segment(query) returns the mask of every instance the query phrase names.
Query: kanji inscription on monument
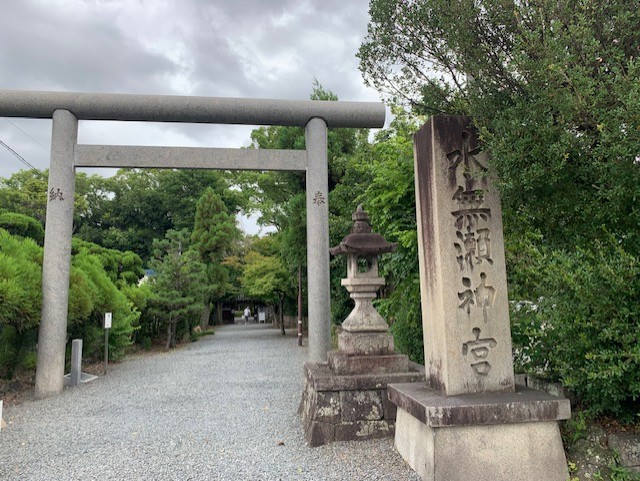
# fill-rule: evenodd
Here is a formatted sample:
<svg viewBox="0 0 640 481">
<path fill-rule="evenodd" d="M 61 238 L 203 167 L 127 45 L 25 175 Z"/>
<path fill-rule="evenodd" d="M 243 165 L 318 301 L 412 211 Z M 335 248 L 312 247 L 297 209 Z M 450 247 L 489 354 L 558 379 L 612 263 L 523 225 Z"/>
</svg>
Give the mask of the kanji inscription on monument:
<svg viewBox="0 0 640 481">
<path fill-rule="evenodd" d="M 465 117 L 436 117 L 426 123 L 415 135 L 415 165 L 422 306 L 424 322 L 425 358 L 426 373 L 429 386 L 448 395 L 483 392 L 508 392 L 514 390 L 514 386 L 501 209 L 498 192 L 492 182 L 488 157 L 482 150 L 475 130 Z"/>
</svg>

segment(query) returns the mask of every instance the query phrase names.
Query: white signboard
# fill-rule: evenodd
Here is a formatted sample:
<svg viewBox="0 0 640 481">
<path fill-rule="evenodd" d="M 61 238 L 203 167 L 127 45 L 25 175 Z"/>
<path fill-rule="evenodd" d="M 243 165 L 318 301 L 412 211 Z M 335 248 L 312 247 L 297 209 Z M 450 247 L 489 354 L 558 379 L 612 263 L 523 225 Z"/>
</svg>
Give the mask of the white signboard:
<svg viewBox="0 0 640 481">
<path fill-rule="evenodd" d="M 110 312 L 106 312 L 104 318 L 104 328 L 107 329 L 111 328 L 112 324 L 112 313 Z"/>
</svg>

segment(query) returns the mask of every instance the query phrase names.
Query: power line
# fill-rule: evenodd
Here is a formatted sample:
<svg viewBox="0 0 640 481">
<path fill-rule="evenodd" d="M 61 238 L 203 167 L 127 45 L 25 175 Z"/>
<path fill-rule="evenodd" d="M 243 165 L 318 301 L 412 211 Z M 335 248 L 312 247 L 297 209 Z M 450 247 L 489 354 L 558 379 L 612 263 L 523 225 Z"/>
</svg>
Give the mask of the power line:
<svg viewBox="0 0 640 481">
<path fill-rule="evenodd" d="M 4 120 L 5 120 L 29 138 L 35 142 L 39 145 L 44 149 L 48 151 L 49 149 L 29 134 L 7 118 L 3 116 Z"/>
<path fill-rule="evenodd" d="M 24 164 L 33 170 L 40 172 L 42 172 L 41 171 L 27 161 L 19 154 L 9 146 L 7 144 L 0 140 L 0 144 L 4 147 L 15 156 Z"/>
</svg>

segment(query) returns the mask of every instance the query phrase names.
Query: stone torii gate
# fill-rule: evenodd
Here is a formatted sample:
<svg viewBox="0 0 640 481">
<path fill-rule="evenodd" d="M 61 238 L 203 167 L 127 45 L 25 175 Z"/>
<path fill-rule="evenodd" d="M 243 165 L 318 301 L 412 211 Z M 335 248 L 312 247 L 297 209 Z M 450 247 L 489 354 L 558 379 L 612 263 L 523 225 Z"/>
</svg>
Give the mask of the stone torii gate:
<svg viewBox="0 0 640 481">
<path fill-rule="evenodd" d="M 39 332 L 35 388 L 36 397 L 41 398 L 60 393 L 63 389 L 75 179 L 75 168 L 80 167 L 138 168 L 181 168 L 235 170 L 285 170 L 306 172 L 309 335 L 309 361 L 324 362 L 330 347 L 330 324 L 327 127 L 381 128 L 385 120 L 385 108 L 383 103 L 255 99 L 114 94 L 19 91 L 0 90 L 0 117 L 53 118 L 42 280 L 42 314 Z M 101 120 L 295 126 L 305 126 L 306 150 L 268 150 L 100 145 L 77 144 L 78 120 Z"/>
</svg>

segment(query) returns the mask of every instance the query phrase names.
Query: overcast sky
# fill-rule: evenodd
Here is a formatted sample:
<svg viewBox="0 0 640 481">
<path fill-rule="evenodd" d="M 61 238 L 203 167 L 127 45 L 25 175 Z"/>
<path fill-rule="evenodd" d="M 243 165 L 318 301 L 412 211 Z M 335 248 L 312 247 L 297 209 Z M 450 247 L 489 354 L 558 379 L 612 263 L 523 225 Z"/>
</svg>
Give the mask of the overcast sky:
<svg viewBox="0 0 640 481">
<path fill-rule="evenodd" d="M 342 100 L 379 101 L 377 92 L 364 86 L 355 55 L 365 35 L 368 18 L 368 0 L 21 0 L 2 2 L 0 21 L 0 89 L 213 96 L 224 97 L 308 99 L 315 77 Z M 248 146 L 251 127 L 99 122 L 80 121 L 79 143 L 232 147 Z M 0 139 L 36 168 L 48 168 L 51 120 L 0 118 Z M 26 166 L 0 144 L 0 177 L 6 177 Z"/>
</svg>

